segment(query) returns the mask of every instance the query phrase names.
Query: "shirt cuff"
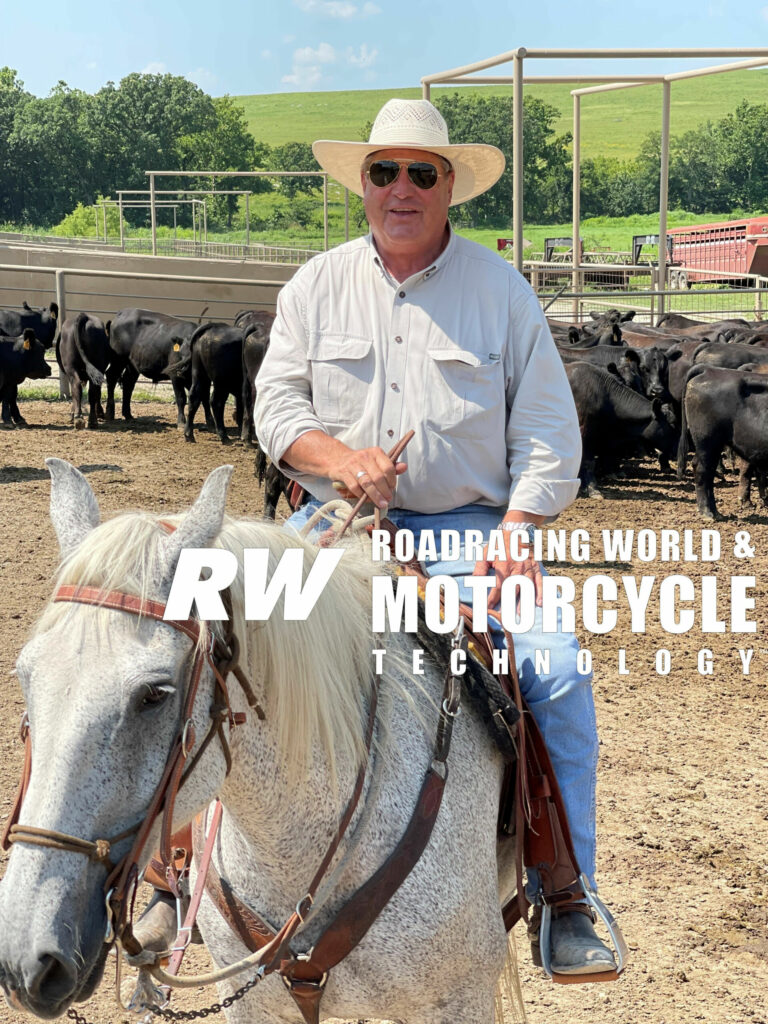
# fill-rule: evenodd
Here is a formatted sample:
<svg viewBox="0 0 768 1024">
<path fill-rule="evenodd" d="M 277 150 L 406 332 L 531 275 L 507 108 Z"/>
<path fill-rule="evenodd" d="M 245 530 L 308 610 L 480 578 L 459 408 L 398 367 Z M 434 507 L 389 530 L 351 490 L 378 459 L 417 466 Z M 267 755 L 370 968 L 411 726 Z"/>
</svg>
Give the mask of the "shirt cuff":
<svg viewBox="0 0 768 1024">
<path fill-rule="evenodd" d="M 548 481 L 532 479 L 519 480 L 511 487 L 508 505 L 508 509 L 544 516 L 544 523 L 553 522 L 561 512 L 571 504 L 578 494 L 581 481 L 577 478 L 572 480 Z"/>
<path fill-rule="evenodd" d="M 328 429 L 314 416 L 309 414 L 298 419 L 294 419 L 286 426 L 277 428 L 266 443 L 268 453 L 277 467 L 288 476 L 299 481 L 310 474 L 305 474 L 289 465 L 283 463 L 283 456 L 290 446 L 303 435 L 310 431 L 316 430 L 328 435 Z"/>
</svg>

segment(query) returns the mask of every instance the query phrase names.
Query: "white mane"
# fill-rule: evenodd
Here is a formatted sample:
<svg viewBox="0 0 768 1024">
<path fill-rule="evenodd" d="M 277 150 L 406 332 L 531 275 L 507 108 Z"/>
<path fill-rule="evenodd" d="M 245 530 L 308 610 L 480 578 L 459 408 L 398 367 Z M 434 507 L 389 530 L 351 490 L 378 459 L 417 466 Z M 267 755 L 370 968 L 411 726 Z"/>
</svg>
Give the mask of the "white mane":
<svg viewBox="0 0 768 1024">
<path fill-rule="evenodd" d="M 317 744 L 327 754 L 332 773 L 338 758 L 363 759 L 366 711 L 372 682 L 372 648 L 378 646 L 371 632 L 371 560 L 361 549 L 348 548 L 314 608 L 305 622 L 284 619 L 282 596 L 267 622 L 245 622 L 242 553 L 244 548 L 268 548 L 270 577 L 285 548 L 304 548 L 304 578 L 309 571 L 318 549 L 292 532 L 265 523 L 227 518 L 214 545 L 235 553 L 240 569 L 231 589 L 234 631 L 240 641 L 240 666 L 265 695 L 266 715 L 277 724 L 281 754 L 290 773 L 306 771 Z M 160 522 L 178 526 L 184 516 L 157 516 L 140 512 L 124 513 L 96 527 L 74 553 L 61 564 L 56 584 L 88 585 L 121 591 L 144 599 L 159 596 L 148 592 L 158 560 L 159 544 L 167 535 Z M 34 630 L 37 634 L 58 628 L 75 629 L 93 646 L 95 633 L 108 638 L 109 618 L 115 613 L 81 604 L 50 603 Z"/>
</svg>

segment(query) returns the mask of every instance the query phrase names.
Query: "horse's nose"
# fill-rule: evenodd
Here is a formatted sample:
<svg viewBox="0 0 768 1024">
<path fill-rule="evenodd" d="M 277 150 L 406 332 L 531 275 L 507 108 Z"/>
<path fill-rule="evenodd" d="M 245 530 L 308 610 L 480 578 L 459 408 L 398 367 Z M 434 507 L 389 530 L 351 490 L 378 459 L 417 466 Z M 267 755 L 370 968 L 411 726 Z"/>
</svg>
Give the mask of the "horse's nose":
<svg viewBox="0 0 768 1024">
<path fill-rule="evenodd" d="M 43 1017 L 57 1016 L 74 995 L 77 985 L 77 971 L 74 962 L 65 958 L 61 953 L 40 953 L 34 958 L 30 957 L 23 970 L 27 993 L 27 1001 L 32 1011 L 37 1015 Z"/>
</svg>

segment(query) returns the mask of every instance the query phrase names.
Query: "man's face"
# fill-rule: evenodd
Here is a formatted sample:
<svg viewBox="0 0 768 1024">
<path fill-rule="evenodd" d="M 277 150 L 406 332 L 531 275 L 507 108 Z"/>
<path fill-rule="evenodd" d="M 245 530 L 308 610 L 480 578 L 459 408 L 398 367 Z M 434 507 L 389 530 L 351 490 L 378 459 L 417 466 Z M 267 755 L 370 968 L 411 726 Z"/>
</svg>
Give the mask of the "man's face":
<svg viewBox="0 0 768 1024">
<path fill-rule="evenodd" d="M 427 251 L 440 244 L 446 224 L 454 179 L 454 171 L 444 172 L 445 164 L 440 156 L 420 150 L 393 148 L 377 152 L 372 159 L 387 159 L 409 161 L 423 161 L 434 163 L 440 173 L 437 184 L 429 190 L 420 189 L 410 179 L 404 166 L 396 179 L 391 185 L 382 188 L 373 185 L 364 170 L 361 175 L 365 212 L 374 237 L 381 248 L 417 254 L 421 250 Z"/>
</svg>

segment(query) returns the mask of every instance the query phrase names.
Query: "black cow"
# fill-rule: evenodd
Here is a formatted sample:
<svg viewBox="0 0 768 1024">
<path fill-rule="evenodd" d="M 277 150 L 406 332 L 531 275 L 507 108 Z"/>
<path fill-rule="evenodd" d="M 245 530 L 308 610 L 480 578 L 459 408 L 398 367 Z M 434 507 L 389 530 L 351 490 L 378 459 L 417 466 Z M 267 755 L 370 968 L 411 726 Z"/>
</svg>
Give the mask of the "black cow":
<svg viewBox="0 0 768 1024">
<path fill-rule="evenodd" d="M 628 388 L 606 370 L 581 361 L 565 366 L 577 409 L 583 446 L 582 461 L 579 474 L 583 493 L 589 496 L 601 496 L 595 484 L 595 464 L 597 459 L 612 461 L 634 448 L 640 440 L 667 457 L 673 456 L 676 446 L 676 433 L 665 417 L 661 402 L 657 399 L 652 402 Z"/>
<path fill-rule="evenodd" d="M 678 455 L 678 476 L 682 478 L 689 444 L 694 450 L 694 476 L 698 511 L 703 518 L 715 519 L 718 514 L 714 496 L 715 474 L 725 448 L 730 447 L 736 456 L 742 478 L 755 471 L 761 474 L 768 471 L 768 378 L 764 374 L 713 366 L 694 365 L 689 372 L 683 396 L 681 434 Z"/>
<path fill-rule="evenodd" d="M 696 349 L 693 354 L 692 361 L 694 365 L 706 365 L 719 366 L 731 369 L 736 369 L 747 363 L 768 364 L 768 350 L 757 346 L 743 344 L 723 342 L 711 342 Z"/>
<path fill-rule="evenodd" d="M 242 352 L 243 388 L 242 398 L 243 404 L 243 420 L 240 439 L 247 445 L 255 439 L 253 427 L 253 411 L 256 395 L 256 378 L 268 348 L 271 327 L 276 315 L 266 311 L 251 310 L 239 313 L 234 324 L 244 331 Z"/>
<path fill-rule="evenodd" d="M 119 311 L 112 322 L 110 341 L 112 356 L 107 372 L 107 396 L 106 419 L 113 420 L 115 415 L 114 387 L 120 379 L 123 387 L 122 409 L 123 419 L 133 421 L 130 405 L 132 393 L 140 374 L 155 382 L 171 379 L 177 408 L 177 424 L 181 429 L 185 424 L 186 388 L 190 386 L 188 373 L 189 361 L 184 359 L 181 350 L 184 341 L 190 339 L 197 328 L 195 324 L 164 314 L 137 308 L 127 308 Z M 208 397 L 206 393 L 202 398 L 209 423 Z M 171 376 L 168 368 L 177 362 L 181 368 Z"/>
<path fill-rule="evenodd" d="M 21 310 L 9 309 L 0 309 L 0 333 L 14 338 L 22 335 L 26 329 L 32 329 L 37 340 L 43 344 L 45 348 L 51 347 L 55 339 L 58 322 L 59 308 L 56 302 L 51 302 L 48 309 L 35 309 L 31 307 L 24 300 Z"/>
<path fill-rule="evenodd" d="M 51 376 L 51 369 L 45 358 L 45 346 L 37 340 L 33 329 L 27 327 L 20 336 L 16 338 L 0 335 L 0 395 L 3 400 L 3 426 L 14 427 L 10 412 L 6 419 L 6 400 L 10 409 L 15 405 L 17 388 L 26 378 L 43 379 Z"/>
<path fill-rule="evenodd" d="M 51 302 L 48 309 L 36 309 L 29 306 L 27 302 L 23 300 L 21 310 L 11 309 L 0 309 L 0 335 L 16 338 L 23 335 L 24 330 L 30 329 L 34 331 L 36 339 L 48 349 L 53 344 L 56 334 L 59 311 L 57 303 Z M 27 424 L 19 410 L 17 399 L 17 386 L 9 385 L 2 398 L 2 421 L 7 426 L 12 421 L 19 425 Z"/>
<path fill-rule="evenodd" d="M 570 364 L 580 361 L 586 361 L 593 365 L 602 367 L 615 376 L 625 385 L 641 394 L 645 393 L 639 367 L 640 360 L 638 354 L 633 349 L 602 345 L 577 350 L 558 348 L 561 359 L 566 364 Z"/>
<path fill-rule="evenodd" d="M 659 398 L 664 402 L 669 402 L 671 398 L 669 387 L 669 365 L 666 353 L 663 349 L 657 346 L 636 350 L 638 357 L 639 372 L 642 378 L 644 395 L 651 399 Z"/>
<path fill-rule="evenodd" d="M 97 428 L 99 414 L 104 415 L 101 405 L 101 389 L 112 354 L 109 341 L 111 321 L 107 321 L 106 325 L 97 317 L 82 312 L 73 318 L 67 318 L 62 325 L 59 339 L 56 346 L 56 355 L 61 372 L 69 378 L 72 404 L 72 420 L 76 429 L 82 429 L 85 424 L 82 408 L 83 385 L 87 383 L 89 404 L 88 429 Z"/>
<path fill-rule="evenodd" d="M 550 320 L 550 328 L 556 341 L 562 346 L 566 340 L 569 347 L 582 349 L 602 345 L 623 346 L 622 333 L 618 323 L 608 324 L 584 325 L 580 328 L 573 325 L 564 325 Z"/>
<path fill-rule="evenodd" d="M 189 340 L 191 356 L 191 383 L 187 418 L 184 436 L 187 441 L 194 442 L 194 416 L 199 407 L 202 395 L 213 385 L 211 405 L 216 431 L 222 444 L 228 441 L 224 424 L 224 409 L 229 393 L 235 396 L 235 416 L 238 432 L 242 430 L 243 414 L 243 332 L 239 328 L 223 323 L 212 322 L 198 327 Z"/>
<path fill-rule="evenodd" d="M 707 322 L 691 318 L 679 313 L 668 312 L 659 316 L 657 322 L 657 327 L 678 331 L 684 328 L 701 326 Z"/>
<path fill-rule="evenodd" d="M 254 472 L 259 484 L 264 486 L 264 517 L 275 521 L 277 504 L 282 493 L 285 497 L 290 506 L 294 486 L 294 482 L 281 471 L 274 463 L 269 460 L 260 447 L 255 458 Z M 301 498 L 296 507 L 306 502 L 309 496 L 302 490 Z"/>
<path fill-rule="evenodd" d="M 697 323 L 692 325 L 673 329 L 672 333 L 682 337 L 695 338 L 693 337 L 716 339 L 719 334 L 733 331 L 737 331 L 750 326 L 748 321 L 741 319 L 729 319 L 713 322 Z"/>
</svg>

